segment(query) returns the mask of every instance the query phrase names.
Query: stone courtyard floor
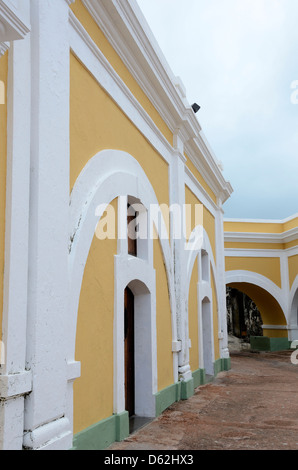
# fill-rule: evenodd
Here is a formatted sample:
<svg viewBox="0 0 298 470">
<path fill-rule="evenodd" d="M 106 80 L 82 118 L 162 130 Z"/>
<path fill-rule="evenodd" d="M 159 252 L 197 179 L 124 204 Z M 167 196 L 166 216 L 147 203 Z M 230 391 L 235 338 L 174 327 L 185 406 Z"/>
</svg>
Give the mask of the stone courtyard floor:
<svg viewBox="0 0 298 470">
<path fill-rule="evenodd" d="M 210 383 L 196 389 L 194 395 L 188 400 L 174 404 L 151 423 L 132 434 L 124 441 L 111 445 L 108 450 L 294 450 L 298 450 L 298 366 L 291 363 L 291 351 L 253 353 L 248 351 L 231 354 L 231 371 L 222 372 Z"/>
</svg>

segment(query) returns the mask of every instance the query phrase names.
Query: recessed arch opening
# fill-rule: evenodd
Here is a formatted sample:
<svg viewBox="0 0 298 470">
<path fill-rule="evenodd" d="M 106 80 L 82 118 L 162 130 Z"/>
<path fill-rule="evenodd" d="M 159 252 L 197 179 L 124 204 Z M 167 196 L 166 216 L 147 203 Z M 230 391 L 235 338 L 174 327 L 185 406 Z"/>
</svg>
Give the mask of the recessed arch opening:
<svg viewBox="0 0 298 470">
<path fill-rule="evenodd" d="M 265 289 L 257 285 L 246 282 L 232 282 L 226 285 L 229 289 L 234 289 L 244 294 L 254 303 L 260 315 L 255 315 L 262 324 L 263 336 L 274 337 L 287 337 L 286 323 L 286 319 L 283 311 L 278 301 Z"/>
<path fill-rule="evenodd" d="M 130 421 L 130 432 L 132 432 L 149 420 L 155 416 L 155 398 L 153 394 L 153 367 L 152 334 L 152 309 L 151 294 L 148 288 L 142 281 L 136 279 L 128 283 L 124 291 L 124 377 L 125 409 L 129 413 Z"/>
</svg>

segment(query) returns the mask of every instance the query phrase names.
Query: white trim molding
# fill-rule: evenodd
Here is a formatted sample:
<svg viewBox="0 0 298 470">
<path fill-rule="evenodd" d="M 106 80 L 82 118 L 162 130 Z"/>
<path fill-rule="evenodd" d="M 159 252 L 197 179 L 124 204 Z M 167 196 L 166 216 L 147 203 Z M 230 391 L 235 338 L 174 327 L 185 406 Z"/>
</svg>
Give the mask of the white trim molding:
<svg viewBox="0 0 298 470">
<path fill-rule="evenodd" d="M 27 0 L 0 0 L 0 43 L 8 41 L 18 40 L 23 39 L 30 30 L 30 27 L 26 13 L 26 9 L 28 4 Z"/>
<path fill-rule="evenodd" d="M 227 271 L 225 277 L 226 285 L 233 283 L 246 283 L 255 285 L 267 291 L 277 301 L 281 308 L 286 318 L 287 318 L 287 304 L 288 306 L 287 295 L 279 287 L 270 280 L 264 276 L 260 274 L 254 272 L 242 270 L 235 270 L 233 271 Z"/>
<path fill-rule="evenodd" d="M 285 325 L 267 325 L 263 324 L 262 327 L 262 329 L 277 330 L 288 330 L 289 328 L 289 326 Z"/>
<path fill-rule="evenodd" d="M 240 243 L 254 243 L 279 244 L 288 243 L 295 240 L 298 240 L 298 226 L 287 231 L 280 233 L 273 233 L 251 232 L 225 232 L 224 237 L 225 242 Z"/>
</svg>

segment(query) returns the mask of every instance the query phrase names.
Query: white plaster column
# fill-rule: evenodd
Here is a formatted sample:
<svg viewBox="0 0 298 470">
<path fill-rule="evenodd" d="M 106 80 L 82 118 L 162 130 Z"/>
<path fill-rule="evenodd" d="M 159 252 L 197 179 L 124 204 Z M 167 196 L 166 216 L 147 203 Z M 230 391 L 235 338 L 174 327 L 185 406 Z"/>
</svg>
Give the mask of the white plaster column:
<svg viewBox="0 0 298 470">
<path fill-rule="evenodd" d="M 31 449 L 61 450 L 72 448 L 72 425 L 67 417 L 66 396 L 70 371 L 66 364 L 68 292 L 68 228 L 69 206 L 69 88 L 70 84 L 69 10 L 70 0 L 31 0 L 32 92 L 31 166 L 30 220 L 28 309 L 27 340 L 27 367 L 32 371 L 33 387 L 25 402 L 25 424 L 24 447 Z"/>
<path fill-rule="evenodd" d="M 226 293 L 225 270 L 224 234 L 223 215 L 222 202 L 220 198 L 218 198 L 218 209 L 216 213 L 215 225 L 216 235 L 216 283 L 218 298 L 218 323 L 220 346 L 220 352 L 221 358 L 229 358 L 227 325 L 226 302 Z"/>
<path fill-rule="evenodd" d="M 288 327 L 289 325 L 290 327 L 291 319 L 291 306 L 289 302 L 290 298 L 290 293 L 289 274 L 288 253 L 281 253 L 280 258 L 281 281 L 282 297 L 283 295 L 284 301 L 285 311 L 284 311 L 286 318 Z"/>
<path fill-rule="evenodd" d="M 185 249 L 185 213 L 184 209 L 185 203 L 185 167 L 184 146 L 182 138 L 178 132 L 174 137 L 174 148 L 175 150 L 170 167 L 170 205 L 176 205 L 180 206 L 181 215 L 183 218 L 182 223 L 173 216 L 172 218 L 171 237 L 172 250 L 174 262 L 175 290 L 176 300 L 177 330 L 177 339 L 181 344 L 181 348 L 178 352 L 178 376 L 181 380 L 186 381 L 192 379 L 192 375 L 189 363 L 189 342 L 187 296 L 187 275 Z M 180 227 L 181 229 L 181 237 L 173 236 L 174 233 L 178 233 Z M 174 215 L 177 212 L 173 211 Z"/>
<path fill-rule="evenodd" d="M 31 79 L 30 60 L 30 39 L 28 35 L 26 39 L 12 42 L 9 53 L 7 101 L 8 115 L 7 138 L 6 212 L 5 257 L 3 296 L 3 334 L 2 339 L 4 346 L 4 363 L 0 368 L 0 450 L 21 450 L 23 443 L 24 415 L 24 395 L 31 391 L 31 372 L 26 369 L 26 338 L 27 304 L 28 254 L 29 191 L 30 177 L 30 83 Z M 30 14 L 30 8 L 29 1 L 23 0 L 21 7 L 22 18 L 29 24 Z"/>
</svg>

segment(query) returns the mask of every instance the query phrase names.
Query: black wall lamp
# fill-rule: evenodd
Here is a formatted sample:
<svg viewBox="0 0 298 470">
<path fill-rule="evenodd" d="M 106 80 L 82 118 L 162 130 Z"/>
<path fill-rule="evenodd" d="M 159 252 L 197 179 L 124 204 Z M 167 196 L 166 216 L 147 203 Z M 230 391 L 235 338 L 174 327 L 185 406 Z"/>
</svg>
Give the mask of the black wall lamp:
<svg viewBox="0 0 298 470">
<path fill-rule="evenodd" d="M 192 106 L 193 111 L 196 113 L 200 110 L 200 106 L 196 103 L 195 102 Z"/>
</svg>

